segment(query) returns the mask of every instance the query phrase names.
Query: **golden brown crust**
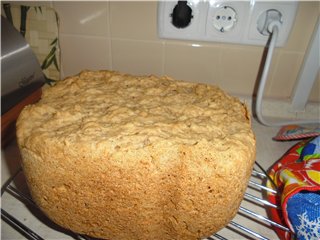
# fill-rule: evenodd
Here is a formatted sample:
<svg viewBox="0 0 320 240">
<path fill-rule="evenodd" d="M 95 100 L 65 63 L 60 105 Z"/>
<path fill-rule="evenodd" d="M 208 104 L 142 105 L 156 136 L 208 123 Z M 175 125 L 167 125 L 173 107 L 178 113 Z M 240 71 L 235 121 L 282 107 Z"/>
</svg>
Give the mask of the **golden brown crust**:
<svg viewBox="0 0 320 240">
<path fill-rule="evenodd" d="M 234 216 L 242 199 L 255 157 L 255 141 L 250 124 L 250 117 L 245 106 L 239 101 L 213 86 L 177 81 L 166 77 L 160 78 L 154 76 L 139 77 L 107 71 L 85 71 L 76 76 L 65 79 L 52 88 L 46 89 L 40 102 L 25 108 L 19 118 L 17 125 L 18 141 L 23 159 L 23 168 L 34 200 L 52 220 L 65 227 L 77 232 L 101 238 L 116 239 L 194 239 L 209 235 L 225 226 Z"/>
</svg>

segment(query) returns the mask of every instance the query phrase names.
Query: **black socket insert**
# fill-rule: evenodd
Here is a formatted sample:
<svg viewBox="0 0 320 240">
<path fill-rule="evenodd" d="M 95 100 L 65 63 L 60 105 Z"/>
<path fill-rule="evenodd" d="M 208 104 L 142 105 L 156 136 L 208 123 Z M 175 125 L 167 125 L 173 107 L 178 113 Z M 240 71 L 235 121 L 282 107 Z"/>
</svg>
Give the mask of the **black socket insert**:
<svg viewBox="0 0 320 240">
<path fill-rule="evenodd" d="M 187 27 L 190 23 L 192 18 L 193 18 L 192 14 L 192 10 L 189 5 L 188 7 L 188 2 L 186 1 L 178 1 L 178 2 L 174 8 L 172 13 L 171 15 L 172 19 L 172 23 L 175 27 L 179 28 L 183 28 Z"/>
</svg>

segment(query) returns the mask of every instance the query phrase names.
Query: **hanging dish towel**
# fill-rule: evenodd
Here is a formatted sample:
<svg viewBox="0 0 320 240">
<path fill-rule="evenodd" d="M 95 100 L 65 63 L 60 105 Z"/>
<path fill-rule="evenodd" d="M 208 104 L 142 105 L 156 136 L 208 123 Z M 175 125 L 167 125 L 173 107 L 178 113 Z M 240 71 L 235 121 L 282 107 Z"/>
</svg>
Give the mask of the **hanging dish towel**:
<svg viewBox="0 0 320 240">
<path fill-rule="evenodd" d="M 271 210 L 270 217 L 277 222 L 286 224 L 293 234 L 280 230 L 276 230 L 281 239 L 320 240 L 320 137 L 303 141 L 298 143 L 285 154 L 272 168 L 269 174 L 274 183 L 268 182 L 268 186 L 277 190 L 280 195 L 276 196 L 268 193 L 269 200 L 274 203 L 281 206 L 281 210 Z"/>
</svg>

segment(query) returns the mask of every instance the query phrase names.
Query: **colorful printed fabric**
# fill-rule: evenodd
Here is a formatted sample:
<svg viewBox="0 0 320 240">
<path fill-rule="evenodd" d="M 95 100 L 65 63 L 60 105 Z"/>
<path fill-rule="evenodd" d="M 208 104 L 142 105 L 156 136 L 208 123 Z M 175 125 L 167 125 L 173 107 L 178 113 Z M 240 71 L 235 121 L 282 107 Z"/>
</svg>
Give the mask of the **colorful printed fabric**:
<svg viewBox="0 0 320 240">
<path fill-rule="evenodd" d="M 310 127 L 295 125 L 288 125 L 282 127 L 274 138 L 274 140 L 285 140 L 283 141 L 298 139 L 308 138 L 313 137 L 320 136 L 320 126 L 308 126 Z"/>
<path fill-rule="evenodd" d="M 315 139 L 300 142 L 288 151 L 286 155 L 279 160 L 272 168 L 269 174 L 271 178 L 276 186 L 272 185 L 269 180 L 268 185 L 271 188 L 277 188 L 278 192 L 280 192 L 280 196 L 277 196 L 269 194 L 268 198 L 272 202 L 281 206 L 281 213 L 275 209 L 270 215 L 276 222 L 285 223 L 294 234 L 295 232 L 295 237 L 300 240 L 320 240 L 320 137 L 313 138 Z M 276 230 L 281 239 L 293 239 L 292 233 Z"/>
<path fill-rule="evenodd" d="M 296 235 L 297 239 L 306 240 L 320 240 L 320 194 L 313 192 L 299 192 L 288 199 L 286 211 L 288 212 L 288 217 Z"/>
</svg>

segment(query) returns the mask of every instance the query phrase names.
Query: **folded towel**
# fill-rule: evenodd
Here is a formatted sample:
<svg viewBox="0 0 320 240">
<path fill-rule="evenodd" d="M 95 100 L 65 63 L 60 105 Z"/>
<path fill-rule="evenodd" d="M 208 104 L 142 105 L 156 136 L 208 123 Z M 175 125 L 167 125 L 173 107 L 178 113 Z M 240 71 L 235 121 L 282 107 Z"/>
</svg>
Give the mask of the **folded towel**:
<svg viewBox="0 0 320 240">
<path fill-rule="evenodd" d="M 278 235 L 282 239 L 291 239 L 295 237 L 300 240 L 320 240 L 320 137 L 300 142 L 290 149 L 272 168 L 268 173 L 273 181 L 273 185 L 269 180 L 268 186 L 272 188 L 277 188 L 280 195 L 276 196 L 268 195 L 269 200 L 281 206 L 281 212 L 273 210 L 269 216 L 277 222 L 281 222 L 287 225 L 293 234 L 277 230 Z"/>
<path fill-rule="evenodd" d="M 281 128 L 277 134 L 273 139 L 276 140 L 280 141 L 295 140 L 313 137 L 320 136 L 320 127 L 318 123 L 317 125 L 310 126 L 312 125 L 307 126 L 293 125 L 288 125 L 281 127 Z"/>
</svg>

